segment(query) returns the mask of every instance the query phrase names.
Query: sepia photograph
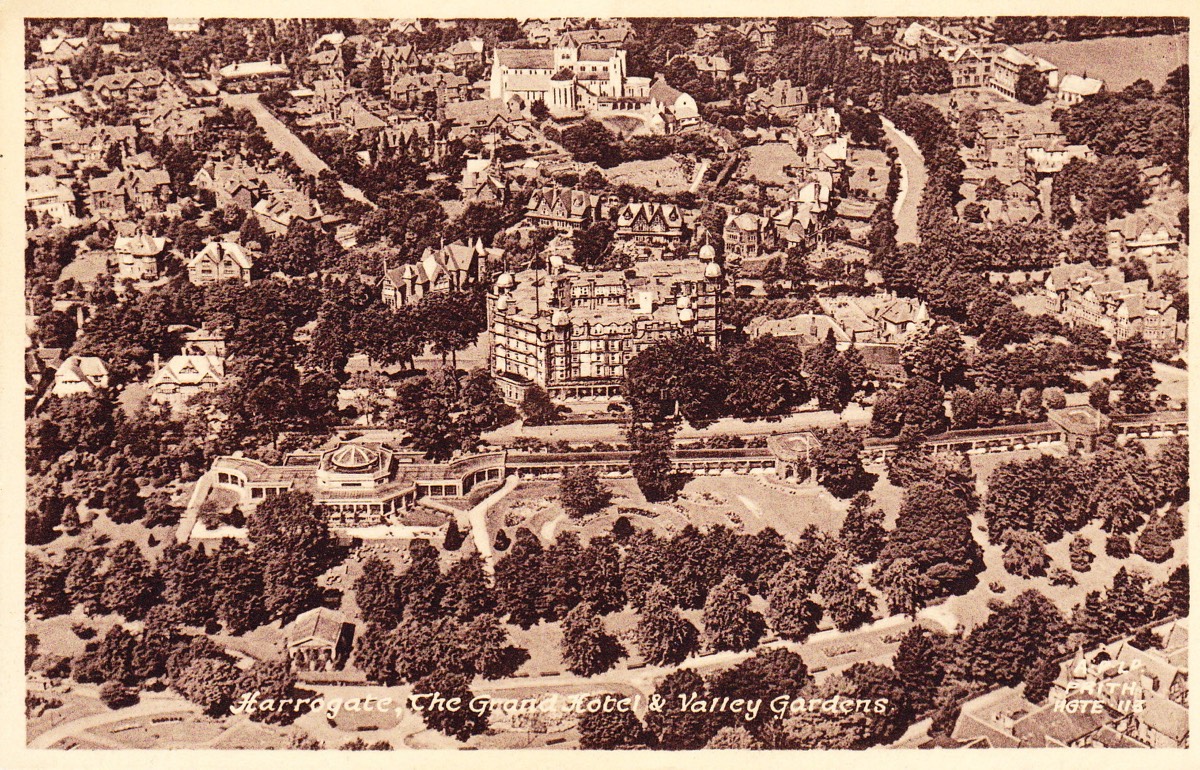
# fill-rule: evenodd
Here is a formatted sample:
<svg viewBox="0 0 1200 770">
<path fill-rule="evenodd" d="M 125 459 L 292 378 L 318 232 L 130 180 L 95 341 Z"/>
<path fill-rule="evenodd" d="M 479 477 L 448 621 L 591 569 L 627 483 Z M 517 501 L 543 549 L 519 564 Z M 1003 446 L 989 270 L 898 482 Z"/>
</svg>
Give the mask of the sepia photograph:
<svg viewBox="0 0 1200 770">
<path fill-rule="evenodd" d="M 750 751 L 903 749 L 1188 748 L 1189 18 L 1168 16 L 157 18 L 100 16 L 16 19 L 24 34 L 24 617 L 24 744 L 46 756 L 68 750 L 697 750 L 726 761 Z"/>
</svg>

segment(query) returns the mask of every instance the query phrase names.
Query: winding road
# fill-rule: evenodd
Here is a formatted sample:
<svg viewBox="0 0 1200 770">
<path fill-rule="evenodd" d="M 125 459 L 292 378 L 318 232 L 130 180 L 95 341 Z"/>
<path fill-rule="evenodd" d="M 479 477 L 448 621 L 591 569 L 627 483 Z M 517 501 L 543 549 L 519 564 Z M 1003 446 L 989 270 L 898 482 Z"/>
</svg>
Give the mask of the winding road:
<svg viewBox="0 0 1200 770">
<path fill-rule="evenodd" d="M 881 117 L 882 126 L 889 141 L 897 148 L 899 161 L 901 165 L 901 184 L 894 211 L 894 217 L 897 227 L 897 243 L 920 243 L 917 221 L 918 208 L 928 176 L 923 157 L 912 139 L 902 132 L 889 120 Z"/>
</svg>

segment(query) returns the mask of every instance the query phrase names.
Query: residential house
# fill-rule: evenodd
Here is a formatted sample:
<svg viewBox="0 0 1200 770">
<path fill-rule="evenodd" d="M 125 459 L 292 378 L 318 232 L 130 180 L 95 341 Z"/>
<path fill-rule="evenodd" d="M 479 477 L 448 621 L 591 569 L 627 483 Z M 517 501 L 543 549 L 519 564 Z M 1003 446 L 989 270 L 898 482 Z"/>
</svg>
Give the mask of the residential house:
<svg viewBox="0 0 1200 770">
<path fill-rule="evenodd" d="M 340 45 L 326 44 L 323 48 L 318 42 L 317 50 L 307 57 L 307 64 L 313 79 L 326 79 L 340 81 L 345 78 L 345 62 Z"/>
<path fill-rule="evenodd" d="M 511 185 L 502 167 L 494 159 L 478 158 L 468 158 L 466 162 L 460 186 L 463 201 L 503 204 L 508 199 Z"/>
<path fill-rule="evenodd" d="M 1177 254 L 1179 250 L 1180 234 L 1178 227 L 1178 220 L 1154 211 L 1144 211 L 1109 221 L 1107 236 L 1110 255 L 1117 257 L 1125 257 L 1129 256 L 1146 257 Z"/>
<path fill-rule="evenodd" d="M 724 253 L 727 262 L 734 263 L 743 259 L 755 258 L 767 252 L 775 251 L 778 233 L 774 221 L 769 217 L 745 213 L 735 215 L 731 214 L 726 219 L 723 230 Z"/>
<path fill-rule="evenodd" d="M 1047 83 L 1051 93 L 1058 88 L 1058 68 L 1043 58 L 1028 56 L 1013 46 L 1001 46 L 999 52 L 992 55 L 992 76 L 988 86 L 993 90 L 1011 99 L 1016 99 L 1016 86 L 1021 70 L 1026 67 L 1031 67 L 1046 76 Z"/>
<path fill-rule="evenodd" d="M 1090 161 L 1094 158 L 1094 154 L 1088 145 L 1077 145 L 1051 144 L 1045 147 L 1039 146 L 1026 147 L 1024 154 L 1025 172 L 1031 179 L 1038 180 L 1053 176 L 1060 172 L 1064 166 L 1073 159 L 1080 159 L 1086 161 Z"/>
<path fill-rule="evenodd" d="M 1066 107 L 1080 103 L 1086 98 L 1096 95 L 1104 89 L 1105 85 L 1103 80 L 1070 74 L 1063 76 L 1058 86 L 1056 97 L 1059 106 Z"/>
<path fill-rule="evenodd" d="M 397 77 L 414 72 L 421 63 L 414 46 L 410 44 L 399 45 L 395 44 L 387 44 L 380 51 L 380 61 L 385 77 L 389 81 L 394 81 Z"/>
<path fill-rule="evenodd" d="M 88 45 L 88 39 L 84 37 L 68 37 L 64 34 L 54 34 L 40 41 L 40 53 L 42 59 L 53 62 L 66 62 L 78 55 Z"/>
<path fill-rule="evenodd" d="M 226 241 L 215 241 L 209 243 L 188 262 L 188 276 L 191 283 L 200 286 L 226 280 L 236 280 L 248 285 L 251 281 L 251 272 L 253 265 L 253 259 L 239 244 Z"/>
<path fill-rule="evenodd" d="M 276 188 L 256 203 L 252 210 L 267 233 L 272 236 L 285 234 L 294 219 L 304 220 L 316 227 L 322 227 L 324 215 L 319 203 L 309 198 L 301 192 L 291 188 Z"/>
<path fill-rule="evenodd" d="M 485 248 L 478 238 L 474 244 L 468 245 L 461 242 L 455 242 L 435 250 L 428 247 L 415 264 L 407 264 L 388 270 L 385 265 L 384 277 L 381 284 L 381 297 L 383 302 L 391 307 L 401 307 L 415 303 L 430 293 L 439 292 L 462 291 L 469 289 L 490 274 L 489 265 L 499 264 L 503 260 L 504 250 Z"/>
<path fill-rule="evenodd" d="M 831 337 L 840 351 L 850 349 L 853 341 L 849 334 L 829 315 L 814 313 L 802 313 L 788 318 L 776 319 L 765 316 L 757 317 L 746 326 L 746 332 L 751 339 L 767 336 L 790 339 L 804 349 L 818 346 Z"/>
<path fill-rule="evenodd" d="M 809 243 L 819 224 L 820 206 L 815 202 L 811 201 L 793 200 L 783 205 L 771 217 L 777 240 L 781 246 L 797 246 Z M 815 189 L 815 185 L 810 186 L 810 190 Z"/>
<path fill-rule="evenodd" d="M 552 48 L 573 46 L 577 49 L 586 46 L 609 49 L 624 49 L 634 36 L 633 31 L 626 27 L 608 27 L 599 29 L 588 29 L 567 31 L 551 41 Z"/>
<path fill-rule="evenodd" d="M 614 240 L 631 243 L 636 249 L 639 259 L 660 260 L 686 246 L 688 235 L 683 211 L 674 203 L 639 203 L 626 203 L 618 210 L 615 221 Z"/>
<path fill-rule="evenodd" d="M 26 100 L 24 117 L 26 130 L 27 144 L 36 142 L 36 138 L 67 131 L 80 129 L 80 121 L 60 103 L 41 103 L 36 101 Z"/>
<path fill-rule="evenodd" d="M 1150 198 L 1160 198 L 1168 196 L 1177 186 L 1167 165 L 1156 165 L 1141 170 L 1141 175 Z"/>
<path fill-rule="evenodd" d="M 874 17 L 867 20 L 864 25 L 864 32 L 868 37 L 876 40 L 887 41 L 892 40 L 903 25 L 903 21 L 897 17 Z"/>
<path fill-rule="evenodd" d="M 97 357 L 76 355 L 68 357 L 55 372 L 51 394 L 57 397 L 67 397 L 75 395 L 91 395 L 108 389 L 110 385 L 109 371 L 104 361 Z"/>
<path fill-rule="evenodd" d="M 187 38 L 199 34 L 201 30 L 202 19 L 197 18 L 167 18 L 167 27 L 168 33 L 174 36 L 182 38 Z"/>
<path fill-rule="evenodd" d="M 827 39 L 842 39 L 851 37 L 853 34 L 853 26 L 843 18 L 839 17 L 831 17 L 815 20 L 812 24 L 812 28 L 815 33 L 820 36 Z"/>
<path fill-rule="evenodd" d="M 833 317 L 855 343 L 867 343 L 899 345 L 912 334 L 928 326 L 932 320 L 924 301 L 886 293 L 863 297 L 840 296 L 834 297 L 821 297 L 817 300 L 825 313 Z"/>
<path fill-rule="evenodd" d="M 389 94 L 393 103 L 404 109 L 413 109 L 427 106 L 442 107 L 451 102 L 463 102 L 471 98 L 471 85 L 467 78 L 454 73 L 437 71 L 432 73 L 418 73 L 402 74 L 395 78 L 389 88 Z"/>
<path fill-rule="evenodd" d="M 208 355 L 185 355 L 172 356 L 165 364 L 159 365 L 157 354 L 155 358 L 155 370 L 147 383 L 151 403 L 170 404 L 175 409 L 181 408 L 190 398 L 201 393 L 212 392 L 223 386 L 226 382 L 224 358 Z"/>
<path fill-rule="evenodd" d="M 48 217 L 56 224 L 69 226 L 75 222 L 77 214 L 75 193 L 71 188 L 52 175 L 26 177 L 26 208 L 40 218 L 43 214 Z"/>
<path fill-rule="evenodd" d="M 710 75 L 715 80 L 719 82 L 729 79 L 732 73 L 732 66 L 725 56 L 697 54 L 692 53 L 675 58 L 684 58 L 694 66 L 698 73 Z"/>
<path fill-rule="evenodd" d="M 745 108 L 747 113 L 763 113 L 784 118 L 796 117 L 812 108 L 806 86 L 794 86 L 789 79 L 775 80 L 770 86 L 761 86 L 746 97 Z"/>
<path fill-rule="evenodd" d="M 389 30 L 396 33 L 403 38 L 412 35 L 421 34 L 423 30 L 421 19 L 391 19 L 389 26 Z"/>
<path fill-rule="evenodd" d="M 107 161 L 115 145 L 117 157 L 121 159 L 136 153 L 137 131 L 134 126 L 126 125 L 118 126 L 98 125 L 85 128 L 59 132 L 49 135 L 48 141 L 58 160 L 67 165 L 81 168 L 89 166 L 108 168 Z"/>
<path fill-rule="evenodd" d="M 25 92 L 37 100 L 52 96 L 76 91 L 78 87 L 72 75 L 70 67 L 64 64 L 49 64 L 44 66 L 31 67 L 26 70 L 25 83 Z"/>
<path fill-rule="evenodd" d="M 232 206 L 245 210 L 250 210 L 263 194 L 261 178 L 257 170 L 241 162 L 209 161 L 197 173 L 191 183 L 197 189 L 213 193 L 217 209 Z"/>
<path fill-rule="evenodd" d="M 956 89 L 973 89 L 985 87 L 990 83 L 992 77 L 993 65 L 992 57 L 980 48 L 965 46 L 960 46 L 954 49 L 944 50 L 942 57 L 947 63 L 951 74 L 952 87 Z"/>
<path fill-rule="evenodd" d="M 114 170 L 107 175 L 90 179 L 88 183 L 88 207 L 92 216 L 104 219 L 125 219 L 128 215 L 129 209 L 125 179 L 123 174 L 119 171 Z"/>
<path fill-rule="evenodd" d="M 649 91 L 649 103 L 647 109 L 652 115 L 651 120 L 652 125 L 660 126 L 664 134 L 699 124 L 700 118 L 698 107 L 693 97 L 670 86 L 664 78 L 660 77 L 651 84 Z"/>
<path fill-rule="evenodd" d="M 471 38 L 466 40 L 459 41 L 450 46 L 445 53 L 446 57 L 451 69 L 456 72 L 461 72 L 472 67 L 483 65 L 484 59 L 484 41 L 479 38 Z"/>
<path fill-rule="evenodd" d="M 513 108 L 509 103 L 496 99 L 483 99 L 447 103 L 444 108 L 445 120 L 457 128 L 451 132 L 451 139 L 469 134 L 481 137 L 488 135 L 506 136 L 512 126 L 525 120 L 518 110 Z"/>
<path fill-rule="evenodd" d="M 1185 330 L 1178 320 L 1178 312 L 1174 304 L 1174 298 L 1157 291 L 1150 291 L 1147 280 L 1126 282 L 1118 268 L 1111 267 L 1101 272 L 1087 263 L 1076 265 L 1063 265 L 1052 269 L 1045 280 L 1044 292 L 1051 300 L 1053 309 L 1065 323 L 1090 325 L 1101 329 L 1116 343 L 1140 334 L 1152 345 L 1158 347 L 1170 347 L 1185 338 Z"/>
<path fill-rule="evenodd" d="M 549 227 L 565 235 L 572 235 L 578 230 L 589 227 L 593 222 L 602 217 L 601 200 L 598 195 L 568 188 L 546 187 L 534 189 L 526 206 L 525 218 L 536 227 Z"/>
<path fill-rule="evenodd" d="M 162 237 L 154 237 L 143 232 L 133 236 L 119 236 L 115 238 L 114 248 L 118 279 L 149 280 L 156 280 L 159 274 L 158 260 L 165 248 L 166 239 Z"/>
<path fill-rule="evenodd" d="M 159 93 L 165 82 L 165 76 L 161 70 L 151 69 L 137 72 L 121 72 L 95 78 L 89 85 L 94 94 L 106 101 L 123 100 L 151 101 L 159 98 Z"/>
<path fill-rule="evenodd" d="M 355 97 L 346 97 L 339 102 L 335 111 L 335 117 L 340 121 L 342 125 L 356 134 L 360 134 L 373 131 L 377 132 L 387 126 L 387 122 L 365 107 Z"/>
<path fill-rule="evenodd" d="M 172 195 L 170 174 L 166 169 L 160 168 L 145 169 L 141 168 L 131 168 L 125 173 L 126 191 L 131 203 L 145 212 L 159 209 L 171 199 Z"/>
<path fill-rule="evenodd" d="M 212 328 L 202 327 L 197 329 L 187 326 L 182 326 L 178 329 L 182 334 L 182 353 L 190 355 L 211 356 L 219 358 L 224 358 L 226 354 L 226 342 L 225 333 L 219 328 Z"/>
<path fill-rule="evenodd" d="M 766 52 L 774 49 L 777 32 L 777 25 L 773 19 L 764 18 L 744 20 L 736 29 L 747 42 L 753 45 L 758 52 Z"/>
<path fill-rule="evenodd" d="M 160 141 L 165 138 L 176 144 L 191 144 L 204 129 L 207 122 L 219 114 L 221 108 L 214 106 L 200 106 L 181 109 L 175 106 L 168 106 L 151 114 L 145 126 L 145 132 L 149 135 L 155 137 Z"/>
<path fill-rule="evenodd" d="M 128 22 L 117 20 L 111 20 L 105 21 L 102 27 L 102 34 L 109 39 L 119 39 L 130 34 L 132 25 Z"/>
<path fill-rule="evenodd" d="M 220 88 L 232 92 L 249 92 L 266 90 L 274 86 L 286 86 L 290 83 L 291 73 L 286 64 L 267 61 L 232 63 L 219 69 L 216 79 Z"/>
</svg>

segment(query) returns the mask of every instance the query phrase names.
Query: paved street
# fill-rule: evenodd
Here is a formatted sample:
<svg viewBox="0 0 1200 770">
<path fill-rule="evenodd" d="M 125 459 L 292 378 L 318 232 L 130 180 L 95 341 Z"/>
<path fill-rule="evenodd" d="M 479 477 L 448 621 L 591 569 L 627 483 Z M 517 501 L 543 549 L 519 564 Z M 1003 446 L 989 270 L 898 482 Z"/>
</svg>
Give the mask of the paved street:
<svg viewBox="0 0 1200 770">
<path fill-rule="evenodd" d="M 881 118 L 885 134 L 898 151 L 903 172 L 900 195 L 894 215 L 898 230 L 897 235 L 897 243 L 919 243 L 917 220 L 918 209 L 924 188 L 927 182 L 927 171 L 922 157 L 914 142 L 906 135 L 896 129 L 893 123 L 885 118 Z"/>
<path fill-rule="evenodd" d="M 290 155 L 302 170 L 318 177 L 322 171 L 329 170 L 329 166 L 319 157 L 281 121 L 274 116 L 261 102 L 258 95 L 253 93 L 239 94 L 222 93 L 222 100 L 231 107 L 247 109 L 255 118 L 264 131 L 268 139 L 275 148 Z M 374 207 L 374 203 L 368 200 L 361 190 L 344 182 L 339 182 L 345 197 L 363 202 Z"/>
</svg>

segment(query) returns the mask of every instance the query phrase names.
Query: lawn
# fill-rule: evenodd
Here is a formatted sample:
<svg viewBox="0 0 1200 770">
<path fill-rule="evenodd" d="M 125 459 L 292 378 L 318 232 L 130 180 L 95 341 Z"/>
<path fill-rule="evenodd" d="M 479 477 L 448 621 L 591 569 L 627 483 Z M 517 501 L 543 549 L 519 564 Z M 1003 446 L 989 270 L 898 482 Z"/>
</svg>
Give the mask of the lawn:
<svg viewBox="0 0 1200 770">
<path fill-rule="evenodd" d="M 1080 41 L 1064 41 L 1045 43 L 1029 43 L 1018 46 L 1027 54 L 1043 57 L 1058 66 L 1062 74 L 1085 74 L 1090 77 L 1104 79 L 1109 90 L 1120 90 L 1139 78 L 1149 80 L 1156 88 L 1161 86 L 1170 72 L 1188 61 L 1188 33 L 1173 35 L 1157 35 L 1142 37 L 1119 37 Z"/>
<path fill-rule="evenodd" d="M 218 737 L 224 729 L 221 724 L 213 719 L 186 712 L 150 717 L 142 717 L 108 725 L 95 731 L 98 736 L 118 741 L 132 748 L 143 749 L 192 748 Z M 173 721 L 152 722 L 152 718 L 162 720 L 165 716 Z"/>
<path fill-rule="evenodd" d="M 664 158 L 655 160 L 644 160 L 624 162 L 603 172 L 607 180 L 614 185 L 628 184 L 665 193 L 677 193 L 685 191 L 690 187 L 691 179 L 678 161 L 672 158 Z"/>
<path fill-rule="evenodd" d="M 26 723 L 27 740 L 31 740 L 61 724 L 108 711 L 98 700 L 75 693 L 66 693 L 55 691 L 37 692 L 45 698 L 56 698 L 63 704 L 57 708 L 48 709 L 38 716 L 27 718 Z"/>
<path fill-rule="evenodd" d="M 526 481 L 493 507 L 488 514 L 489 534 L 494 538 L 499 529 L 506 528 L 512 537 L 516 528 L 526 528 L 540 536 L 546 545 L 564 530 L 580 532 L 585 542 L 593 536 L 608 534 L 617 518 L 624 515 L 637 527 L 654 529 L 660 536 L 669 537 L 690 523 L 703 529 L 714 526 L 726 526 L 752 533 L 770 527 L 792 540 L 811 523 L 829 532 L 837 532 L 849 502 L 836 499 L 818 487 L 790 487 L 765 475 L 698 476 L 688 481 L 674 500 L 656 503 L 648 502 L 632 478 L 603 479 L 612 492 L 611 502 L 603 512 L 582 522 L 567 517 L 558 500 L 558 481 Z M 899 491 L 880 479 L 873 493 L 891 518 L 899 505 Z"/>
<path fill-rule="evenodd" d="M 750 146 L 744 150 L 748 156 L 748 161 L 742 171 L 741 176 L 747 179 L 754 179 L 764 184 L 784 186 L 793 178 L 785 172 L 788 167 L 803 167 L 803 159 L 790 145 L 782 142 L 772 142 L 766 144 Z"/>
</svg>

